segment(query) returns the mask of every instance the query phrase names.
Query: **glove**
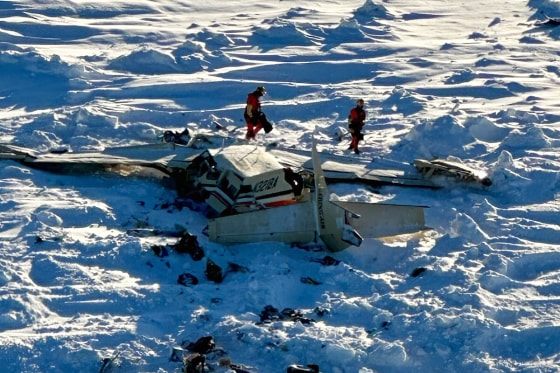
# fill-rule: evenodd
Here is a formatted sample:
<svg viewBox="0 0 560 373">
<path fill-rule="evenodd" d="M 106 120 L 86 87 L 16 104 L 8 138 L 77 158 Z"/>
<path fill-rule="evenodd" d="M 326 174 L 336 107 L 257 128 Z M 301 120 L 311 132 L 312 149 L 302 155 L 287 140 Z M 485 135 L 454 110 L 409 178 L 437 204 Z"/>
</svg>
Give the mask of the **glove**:
<svg viewBox="0 0 560 373">
<path fill-rule="evenodd" d="M 250 119 L 251 123 L 255 125 L 257 125 L 258 121 L 258 117 L 255 115 L 253 115 Z"/>
</svg>

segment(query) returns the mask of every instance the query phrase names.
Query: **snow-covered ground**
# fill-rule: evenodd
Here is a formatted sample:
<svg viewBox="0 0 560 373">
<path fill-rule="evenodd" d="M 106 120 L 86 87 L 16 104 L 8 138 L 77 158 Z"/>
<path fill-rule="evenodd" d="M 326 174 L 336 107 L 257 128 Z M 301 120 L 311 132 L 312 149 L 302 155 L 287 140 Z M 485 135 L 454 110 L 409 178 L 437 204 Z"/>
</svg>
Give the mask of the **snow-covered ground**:
<svg viewBox="0 0 560 373">
<path fill-rule="evenodd" d="M 545 20 L 560 14 L 560 5 L 554 1 L 411 1 L 407 0 L 251 1 L 88 0 L 70 1 L 7 0 L 0 2 L 0 141 L 47 152 L 51 150 L 90 151 L 112 146 L 157 142 L 164 130 L 216 131 L 214 121 L 227 126 L 234 137 L 244 137 L 242 113 L 247 94 L 258 85 L 266 85 L 263 109 L 276 126 L 269 135 L 259 134 L 257 144 L 276 142 L 285 148 L 310 149 L 313 132 L 322 153 L 347 154 L 348 139 L 339 142 L 332 136 L 358 98 L 364 98 L 369 115 L 360 158 L 410 164 L 415 158 L 451 158 L 487 171 L 494 184 L 486 189 L 453 182 L 438 190 L 331 184 L 332 198 L 426 205 L 427 224 L 434 229 L 421 234 L 389 240 L 366 240 L 362 246 L 335 253 L 260 242 L 229 247 L 209 242 L 203 231 L 207 221 L 203 212 L 174 207 L 175 192 L 156 179 L 107 173 L 56 174 L 25 167 L 13 161 L 0 162 L 0 364 L 5 372 L 180 372 L 183 364 L 172 357 L 174 349 L 211 335 L 217 347 L 206 356 L 209 367 L 222 373 L 229 368 L 217 365 L 220 359 L 231 359 L 233 369 L 267 373 L 284 372 L 290 364 L 318 364 L 323 373 L 420 372 L 560 372 L 560 205 L 559 190 L 560 106 L 560 25 Z M 176 236 L 137 237 L 126 231 L 145 226 L 171 232 L 182 226 L 197 237 L 206 255 L 200 262 L 172 250 L 163 252 L 152 249 L 177 243 Z M 204 274 L 208 258 L 224 268 L 233 268 L 221 283 L 211 282 Z M 264 323 L 260 319 L 267 306 L 293 310 L 291 317 Z M 177 282 L 185 272 L 200 280 L 185 287 Z M 321 260 L 329 255 L 341 262 L 331 265 Z"/>
</svg>

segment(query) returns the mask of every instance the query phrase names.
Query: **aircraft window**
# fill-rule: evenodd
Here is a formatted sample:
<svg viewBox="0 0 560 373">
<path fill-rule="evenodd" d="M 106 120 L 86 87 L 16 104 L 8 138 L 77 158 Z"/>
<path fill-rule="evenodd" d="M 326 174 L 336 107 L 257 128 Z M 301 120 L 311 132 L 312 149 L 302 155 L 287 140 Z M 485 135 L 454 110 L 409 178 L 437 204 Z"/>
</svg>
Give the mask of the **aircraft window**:
<svg viewBox="0 0 560 373">
<path fill-rule="evenodd" d="M 220 189 L 230 197 L 235 200 L 237 189 L 235 186 L 230 184 L 227 178 L 223 178 L 219 184 Z"/>
<path fill-rule="evenodd" d="M 251 186 L 249 185 L 241 185 L 239 192 L 240 193 L 251 193 L 252 191 Z"/>
</svg>

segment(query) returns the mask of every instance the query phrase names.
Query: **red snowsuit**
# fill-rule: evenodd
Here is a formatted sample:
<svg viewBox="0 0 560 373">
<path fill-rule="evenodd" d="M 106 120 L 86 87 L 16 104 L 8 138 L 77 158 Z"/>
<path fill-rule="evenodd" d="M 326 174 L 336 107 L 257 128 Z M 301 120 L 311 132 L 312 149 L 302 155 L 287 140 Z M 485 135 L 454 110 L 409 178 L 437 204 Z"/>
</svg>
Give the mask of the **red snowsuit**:
<svg viewBox="0 0 560 373">
<path fill-rule="evenodd" d="M 360 132 L 363 126 L 366 118 L 366 113 L 360 105 L 357 105 L 355 108 L 351 109 L 348 119 L 349 121 L 349 131 L 352 136 L 352 141 L 349 148 L 354 150 L 357 154 L 359 151 L 358 146 L 358 142 L 363 139 L 363 134 Z"/>
<path fill-rule="evenodd" d="M 248 94 L 247 100 L 247 104 L 245 110 L 244 115 L 247 125 L 247 138 L 254 138 L 257 133 L 262 129 L 261 116 L 261 105 L 259 99 L 262 95 L 258 90 Z"/>
</svg>

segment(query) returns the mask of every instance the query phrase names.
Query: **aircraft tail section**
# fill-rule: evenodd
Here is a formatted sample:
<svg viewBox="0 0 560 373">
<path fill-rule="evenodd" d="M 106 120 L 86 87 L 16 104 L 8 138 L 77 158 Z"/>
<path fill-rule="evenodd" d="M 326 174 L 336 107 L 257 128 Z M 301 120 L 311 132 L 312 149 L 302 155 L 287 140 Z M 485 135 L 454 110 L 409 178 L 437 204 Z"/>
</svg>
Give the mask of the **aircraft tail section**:
<svg viewBox="0 0 560 373">
<path fill-rule="evenodd" d="M 314 172 L 315 194 L 314 204 L 316 216 L 316 222 L 318 235 L 330 251 L 340 251 L 345 249 L 351 245 L 360 246 L 363 240 L 361 236 L 348 221 L 346 211 L 329 200 L 329 194 L 327 185 L 324 174 L 322 170 L 319 155 L 316 148 L 316 143 L 314 139 L 313 143 L 312 154 Z"/>
<path fill-rule="evenodd" d="M 424 206 L 385 204 L 376 204 L 357 202 L 336 201 L 335 204 L 347 211 L 347 218 L 349 222 L 363 237 L 370 238 L 377 238 L 417 232 L 429 228 L 425 225 Z"/>
</svg>

